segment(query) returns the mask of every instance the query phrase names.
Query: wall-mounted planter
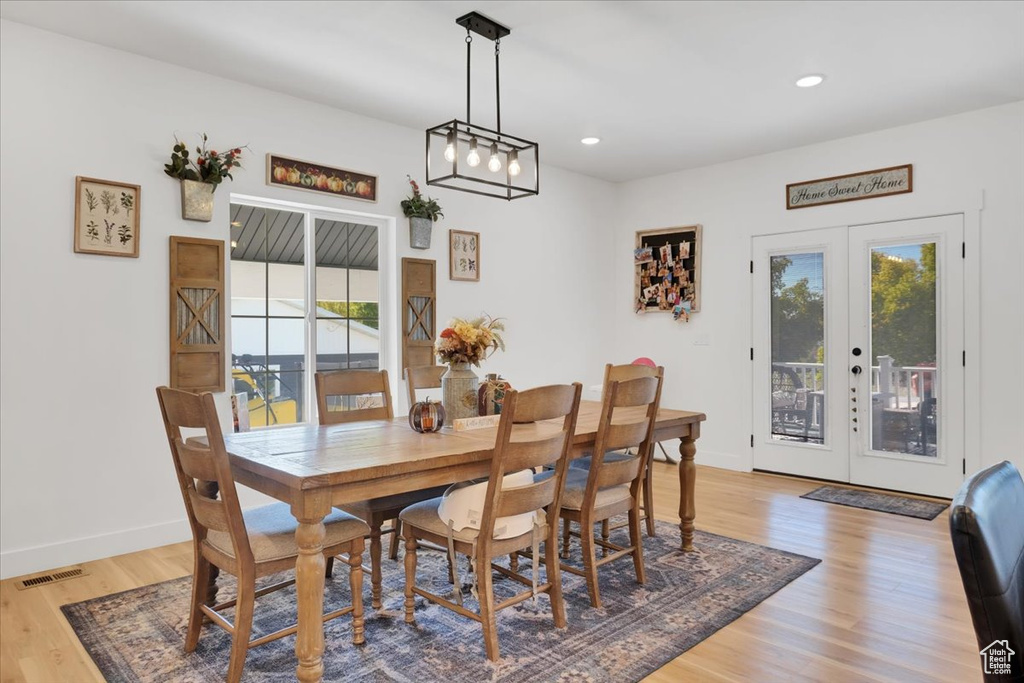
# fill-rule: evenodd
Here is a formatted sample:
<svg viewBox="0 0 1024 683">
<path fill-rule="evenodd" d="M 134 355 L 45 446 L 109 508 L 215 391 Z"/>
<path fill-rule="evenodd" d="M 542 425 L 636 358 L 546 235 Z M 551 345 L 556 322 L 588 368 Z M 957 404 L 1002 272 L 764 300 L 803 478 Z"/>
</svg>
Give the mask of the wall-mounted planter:
<svg viewBox="0 0 1024 683">
<path fill-rule="evenodd" d="M 410 217 L 410 247 L 417 249 L 429 249 L 430 247 L 433 221 L 429 218 L 417 217 Z"/>
<path fill-rule="evenodd" d="M 211 222 L 213 215 L 214 201 L 213 197 L 214 185 L 197 181 L 187 180 L 181 180 L 181 195 L 182 215 L 183 219 L 196 221 Z"/>
</svg>

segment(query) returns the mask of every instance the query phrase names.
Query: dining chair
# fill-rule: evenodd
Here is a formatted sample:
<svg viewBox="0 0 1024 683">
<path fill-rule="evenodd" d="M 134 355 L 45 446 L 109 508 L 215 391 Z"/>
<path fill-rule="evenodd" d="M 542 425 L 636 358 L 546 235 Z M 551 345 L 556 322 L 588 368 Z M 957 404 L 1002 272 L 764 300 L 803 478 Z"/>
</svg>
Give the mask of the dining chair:
<svg viewBox="0 0 1024 683">
<path fill-rule="evenodd" d="M 411 367 L 405 368 L 405 377 L 408 394 L 410 409 L 417 401 L 416 390 L 441 388 L 441 376 L 447 371 L 447 367 L 442 365 L 435 365 L 433 366 Z"/>
<path fill-rule="evenodd" d="M 1012 462 L 1004 461 L 971 475 L 963 484 L 951 502 L 949 524 L 953 549 L 964 589 L 979 649 L 985 658 L 985 682 L 990 683 L 1011 683 L 1024 681 L 1024 527 L 1024 479 Z M 1010 666 L 1008 671 L 989 671 L 989 656 L 996 656 L 992 649 L 1013 653 L 1004 662 Z"/>
<path fill-rule="evenodd" d="M 387 370 L 339 370 L 330 372 L 317 372 L 314 376 L 320 425 L 327 425 L 375 420 L 391 420 L 394 416 Z M 410 505 L 443 494 L 445 487 L 433 488 L 387 496 L 338 506 L 344 511 L 362 519 L 369 525 L 371 576 L 371 603 L 374 609 L 381 609 L 382 579 L 381 565 L 382 557 L 382 536 L 386 534 L 392 536 L 389 551 L 389 558 L 396 561 L 400 535 L 398 518 L 401 510 Z M 391 521 L 389 529 L 383 529 L 384 523 Z"/>
<path fill-rule="evenodd" d="M 541 387 L 520 392 L 513 390 L 507 392 L 499 423 L 478 525 L 455 529 L 452 521 L 441 518 L 442 497 L 424 501 L 402 511 L 403 535 L 406 545 L 405 622 L 415 623 L 414 609 L 416 595 L 481 623 L 487 657 L 494 662 L 500 658 L 495 612 L 543 593 L 549 594 L 556 628 L 565 628 L 566 620 L 557 555 L 558 542 L 557 521 L 562 486 L 567 470 L 567 457 L 578 414 L 582 384 Z M 461 581 L 455 580 L 456 603 L 416 586 L 417 551 L 422 540 L 448 547 L 451 555 L 462 554 L 471 558 L 478 587 L 479 614 L 462 606 Z M 532 576 L 528 579 L 513 569 L 494 564 L 493 559 L 531 548 Z M 492 570 L 530 588 L 495 604 Z M 526 473 L 526 482 L 532 482 L 531 468 L 553 466 L 547 480 L 506 487 L 506 476 Z M 509 518 L 533 513 L 533 530 L 510 537 Z M 539 546 L 542 538 L 546 549 L 546 574 L 544 584 L 539 584 Z"/>
<path fill-rule="evenodd" d="M 561 563 L 561 569 L 585 577 L 592 606 L 601 607 L 597 567 L 626 556 L 632 556 L 638 583 L 645 583 L 640 524 L 640 491 L 653 447 L 653 434 L 662 386 L 662 377 L 660 373 L 653 377 L 640 377 L 623 381 L 610 381 L 606 386 L 591 462 L 587 469 L 570 468 L 565 481 L 560 514 L 563 521 L 563 555 L 567 556 L 571 537 L 570 528 L 572 522 L 579 523 L 584 569 Z M 605 522 L 612 517 L 628 512 L 629 546 L 620 546 L 608 541 Z M 594 538 L 594 524 L 602 522 L 602 536 L 600 540 Z M 595 546 L 612 552 L 597 560 Z M 540 480 L 551 476 L 551 472 L 543 472 L 535 477 Z M 636 448 L 636 455 L 629 455 L 621 451 Z"/>
<path fill-rule="evenodd" d="M 638 359 L 631 364 L 625 365 L 606 364 L 602 392 L 602 402 L 612 381 L 626 381 L 640 377 L 663 377 L 664 370 L 662 366 L 637 362 L 644 359 Z M 656 534 L 654 512 L 653 477 L 652 473 L 653 445 L 645 463 L 645 476 L 642 488 L 642 512 L 641 521 L 645 522 L 647 535 L 653 538 Z M 611 531 L 624 525 L 610 526 L 607 520 L 602 523 L 602 539 L 607 542 Z M 589 456 L 573 461 L 571 466 L 575 468 L 589 468 L 591 460 Z M 626 458 L 627 454 L 611 452 L 605 454 L 605 463 Z"/>
<path fill-rule="evenodd" d="M 240 507 L 212 393 L 195 394 L 160 386 L 157 393 L 174 465 L 193 536 L 194 568 L 185 651 L 192 652 L 196 649 L 204 620 L 208 619 L 232 635 L 227 681 L 234 683 L 240 680 L 248 649 L 297 633 L 296 624 L 250 641 L 255 598 L 294 584 L 296 580 L 291 579 L 255 590 L 256 579 L 294 568 L 299 551 L 295 540 L 296 522 L 287 504 L 278 503 L 242 512 Z M 324 615 L 324 621 L 351 613 L 353 617 L 353 644 L 364 643 L 364 622 L 362 600 L 362 554 L 369 529 L 363 521 L 339 510 L 325 518 L 324 556 L 328 558 L 345 553 L 350 567 L 351 605 Z M 206 604 L 209 573 L 214 566 L 237 577 L 237 598 L 211 607 Z M 181 434 L 184 429 L 205 431 L 205 439 L 191 438 L 186 442 Z M 197 486 L 197 482 L 217 482 L 218 497 L 209 495 L 209 487 Z M 234 623 L 229 622 L 219 611 L 235 606 Z"/>
</svg>

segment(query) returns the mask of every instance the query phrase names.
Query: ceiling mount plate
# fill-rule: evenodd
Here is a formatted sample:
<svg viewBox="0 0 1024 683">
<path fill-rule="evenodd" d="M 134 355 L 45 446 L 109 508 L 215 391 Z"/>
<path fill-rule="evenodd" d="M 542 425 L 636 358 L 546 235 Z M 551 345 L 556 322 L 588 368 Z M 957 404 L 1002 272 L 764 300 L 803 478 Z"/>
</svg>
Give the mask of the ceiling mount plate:
<svg viewBox="0 0 1024 683">
<path fill-rule="evenodd" d="M 476 12 L 471 12 L 460 17 L 456 21 L 457 24 L 486 38 L 493 41 L 506 36 L 510 34 L 510 29 L 498 23 L 491 19 Z"/>
</svg>

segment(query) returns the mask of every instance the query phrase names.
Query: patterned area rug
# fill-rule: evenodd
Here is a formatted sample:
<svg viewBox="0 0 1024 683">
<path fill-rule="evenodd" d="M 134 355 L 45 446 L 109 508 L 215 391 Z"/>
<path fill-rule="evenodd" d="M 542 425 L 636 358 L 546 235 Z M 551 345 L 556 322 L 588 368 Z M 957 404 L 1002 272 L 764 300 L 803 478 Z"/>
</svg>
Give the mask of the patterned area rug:
<svg viewBox="0 0 1024 683">
<path fill-rule="evenodd" d="M 416 626 L 403 623 L 404 570 L 402 562 L 384 561 L 384 610 L 372 611 L 366 585 L 366 645 L 353 647 L 348 616 L 326 624 L 325 680 L 373 682 L 483 681 L 528 682 L 551 681 L 581 683 L 638 681 L 725 626 L 818 564 L 820 560 L 698 531 L 695 538 L 696 553 L 681 553 L 677 526 L 658 521 L 656 538 L 644 538 L 647 585 L 637 585 L 630 559 L 618 560 L 599 569 L 603 609 L 591 609 L 583 578 L 562 572 L 569 628 L 555 629 L 546 595 L 497 613 L 502 660 L 492 665 L 486 658 L 479 624 L 417 597 Z M 183 578 L 62 607 L 65 616 L 106 679 L 111 682 L 158 681 L 194 682 L 224 680 L 230 646 L 229 636 L 211 623 L 205 626 L 196 652 L 186 655 L 183 649 L 191 577 Z M 243 680 L 264 682 L 294 679 L 294 636 L 249 651 Z M 293 586 L 257 600 L 253 637 L 271 632 L 295 621 L 295 598 Z M 443 595 L 450 591 L 445 561 L 439 553 L 419 552 L 418 584 Z M 326 608 L 349 604 L 347 568 L 339 562 L 327 587 Z M 499 600 L 522 589 L 495 572 L 495 590 Z M 223 578 L 220 598 L 228 597 L 235 580 Z M 466 606 L 476 611 L 476 603 L 465 585 Z M 579 564 L 579 545 L 574 541 L 572 563 Z M 625 541 L 625 529 L 613 532 L 613 540 Z M 527 560 L 520 561 L 520 572 L 529 572 Z"/>
<path fill-rule="evenodd" d="M 814 500 L 928 520 L 934 520 L 949 504 L 923 500 L 906 496 L 830 486 L 823 486 L 799 497 Z"/>
</svg>

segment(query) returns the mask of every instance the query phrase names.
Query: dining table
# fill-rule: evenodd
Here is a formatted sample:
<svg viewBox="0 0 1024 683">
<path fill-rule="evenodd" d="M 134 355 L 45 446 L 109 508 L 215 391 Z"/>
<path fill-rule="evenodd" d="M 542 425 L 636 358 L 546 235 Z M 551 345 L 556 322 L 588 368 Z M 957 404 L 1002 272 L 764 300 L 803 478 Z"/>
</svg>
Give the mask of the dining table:
<svg viewBox="0 0 1024 683">
<path fill-rule="evenodd" d="M 405 417 L 325 426 L 306 424 L 230 434 L 224 437 L 235 482 L 289 504 L 297 523 L 295 535 L 298 553 L 295 569 L 298 619 L 296 678 L 303 683 L 322 681 L 323 672 L 324 632 L 322 617 L 325 584 L 324 519 L 336 505 L 407 492 L 488 476 L 495 443 L 497 427 L 420 433 L 412 430 Z M 681 551 L 693 551 L 696 442 L 704 413 L 661 408 L 656 419 L 654 441 L 661 442 L 679 438 L 680 523 Z M 570 452 L 571 458 L 582 457 L 594 445 L 602 403 L 582 400 Z"/>
</svg>

